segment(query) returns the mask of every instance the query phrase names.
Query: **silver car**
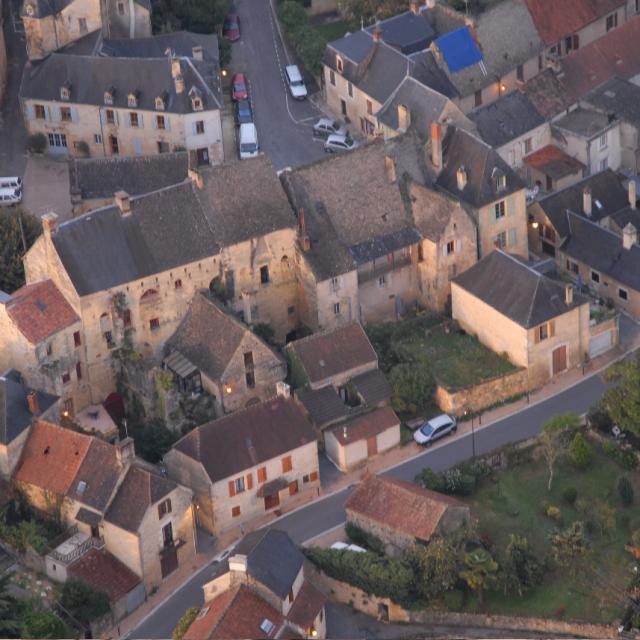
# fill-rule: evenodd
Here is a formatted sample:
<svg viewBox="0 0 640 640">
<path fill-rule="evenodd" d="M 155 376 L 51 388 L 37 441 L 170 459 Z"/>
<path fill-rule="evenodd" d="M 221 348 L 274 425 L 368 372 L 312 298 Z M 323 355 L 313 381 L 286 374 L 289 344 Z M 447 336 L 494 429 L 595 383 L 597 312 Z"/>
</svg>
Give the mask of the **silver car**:
<svg viewBox="0 0 640 640">
<path fill-rule="evenodd" d="M 320 138 L 326 140 L 330 135 L 335 134 L 343 136 L 347 136 L 347 131 L 345 127 L 341 125 L 338 121 L 334 121 L 328 118 L 321 118 L 313 125 L 313 137 Z"/>
<path fill-rule="evenodd" d="M 445 413 L 426 422 L 414 432 L 414 439 L 418 444 L 428 446 L 438 439 L 445 436 L 456 432 L 457 428 L 457 423 L 455 418 Z"/>
<path fill-rule="evenodd" d="M 324 144 L 324 149 L 326 153 L 349 151 L 358 147 L 357 143 L 347 135 L 330 134 Z"/>
</svg>

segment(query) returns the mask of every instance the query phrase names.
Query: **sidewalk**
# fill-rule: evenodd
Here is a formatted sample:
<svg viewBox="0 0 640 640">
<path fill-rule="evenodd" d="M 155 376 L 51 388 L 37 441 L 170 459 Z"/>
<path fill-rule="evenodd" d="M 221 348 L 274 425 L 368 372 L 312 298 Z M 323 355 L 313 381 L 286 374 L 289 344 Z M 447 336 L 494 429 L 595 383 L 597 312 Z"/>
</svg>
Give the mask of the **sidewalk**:
<svg viewBox="0 0 640 640">
<path fill-rule="evenodd" d="M 592 361 L 584 367 L 574 368 L 557 377 L 538 390 L 530 393 L 528 397 L 513 403 L 493 409 L 482 414 L 480 424 L 476 417 L 475 431 L 484 428 L 508 416 L 523 410 L 529 406 L 546 400 L 579 382 L 583 379 L 599 372 L 631 351 L 640 348 L 640 326 L 635 325 L 636 330 L 627 334 L 626 339 L 616 348 Z M 365 474 L 382 472 L 424 453 L 424 448 L 412 442 L 404 446 L 393 449 L 372 459 L 364 466 L 344 474 L 326 485 L 320 491 L 310 490 L 300 493 L 283 508 L 246 524 L 244 531 L 248 532 L 272 523 L 282 516 L 302 507 L 320 496 L 327 496 L 361 481 Z M 200 549 L 193 562 L 180 568 L 162 584 L 159 590 L 130 616 L 121 622 L 117 629 L 112 630 L 110 637 L 122 637 L 135 628 L 159 605 L 172 595 L 190 578 L 205 567 L 216 557 L 238 541 L 241 536 L 239 528 L 224 533 L 212 540 L 199 545 Z M 456 438 L 462 437 L 471 431 L 471 421 L 459 422 Z"/>
</svg>

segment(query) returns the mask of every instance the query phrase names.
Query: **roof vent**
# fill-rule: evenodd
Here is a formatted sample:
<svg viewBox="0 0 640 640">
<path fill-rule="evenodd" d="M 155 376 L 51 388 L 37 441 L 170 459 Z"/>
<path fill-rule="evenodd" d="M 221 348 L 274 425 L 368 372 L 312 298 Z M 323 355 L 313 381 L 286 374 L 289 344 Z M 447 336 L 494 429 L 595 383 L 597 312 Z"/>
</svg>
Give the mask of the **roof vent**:
<svg viewBox="0 0 640 640">
<path fill-rule="evenodd" d="M 87 488 L 87 483 L 82 480 L 78 483 L 76 491 L 79 494 L 84 494 Z"/>
<path fill-rule="evenodd" d="M 202 46 L 198 45 L 193 47 L 192 48 L 192 58 L 197 61 L 203 61 L 204 55 L 204 51 Z"/>
<path fill-rule="evenodd" d="M 131 214 L 131 208 L 130 197 L 128 193 L 123 190 L 119 190 L 114 195 L 114 201 L 115 205 L 119 208 L 123 216 L 127 216 Z"/>
<path fill-rule="evenodd" d="M 319 365 L 320 367 L 324 367 L 325 366 L 325 362 L 322 358 L 320 361 L 319 359 Z"/>
<path fill-rule="evenodd" d="M 260 625 L 260 628 L 265 634 L 270 635 L 273 631 L 275 627 L 275 624 L 267 618 L 265 618 Z"/>
<path fill-rule="evenodd" d="M 592 213 L 592 199 L 591 190 L 588 186 L 583 191 L 583 212 L 587 217 L 591 217 Z"/>
</svg>

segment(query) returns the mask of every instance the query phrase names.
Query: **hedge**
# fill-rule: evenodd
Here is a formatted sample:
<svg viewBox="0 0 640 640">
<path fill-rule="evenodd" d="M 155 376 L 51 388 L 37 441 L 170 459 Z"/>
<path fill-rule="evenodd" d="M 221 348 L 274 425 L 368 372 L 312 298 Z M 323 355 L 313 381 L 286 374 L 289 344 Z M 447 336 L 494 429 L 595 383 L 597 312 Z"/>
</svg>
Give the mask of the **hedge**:
<svg viewBox="0 0 640 640">
<path fill-rule="evenodd" d="M 318 74 L 321 70 L 321 63 L 327 43 L 324 37 L 317 31 L 311 27 L 307 14 L 301 3 L 291 0 L 285 0 L 280 6 L 278 12 L 280 22 L 287 36 L 288 40 L 305 67 L 314 74 Z"/>
</svg>

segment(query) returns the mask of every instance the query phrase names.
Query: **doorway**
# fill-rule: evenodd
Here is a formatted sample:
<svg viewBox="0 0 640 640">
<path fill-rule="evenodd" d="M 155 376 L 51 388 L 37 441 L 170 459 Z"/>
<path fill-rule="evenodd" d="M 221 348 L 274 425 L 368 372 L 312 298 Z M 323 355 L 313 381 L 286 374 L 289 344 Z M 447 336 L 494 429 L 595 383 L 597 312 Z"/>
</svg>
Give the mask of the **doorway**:
<svg viewBox="0 0 640 640">
<path fill-rule="evenodd" d="M 556 348 L 552 353 L 552 358 L 553 376 L 567 369 L 567 354 L 566 345 Z"/>
<path fill-rule="evenodd" d="M 270 495 L 264 497 L 265 512 L 276 507 L 280 505 L 279 498 L 279 493 L 275 492 L 277 493 Z"/>
<path fill-rule="evenodd" d="M 370 457 L 377 455 L 378 451 L 377 446 L 377 438 L 378 437 L 374 436 L 367 439 L 367 456 Z"/>
<path fill-rule="evenodd" d="M 109 143 L 111 154 L 112 155 L 119 155 L 119 145 L 118 140 L 116 136 L 110 135 L 109 138 Z"/>
<path fill-rule="evenodd" d="M 198 166 L 207 165 L 209 164 L 209 155 L 208 148 L 201 148 L 196 150 L 197 162 Z"/>
</svg>

